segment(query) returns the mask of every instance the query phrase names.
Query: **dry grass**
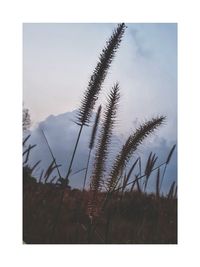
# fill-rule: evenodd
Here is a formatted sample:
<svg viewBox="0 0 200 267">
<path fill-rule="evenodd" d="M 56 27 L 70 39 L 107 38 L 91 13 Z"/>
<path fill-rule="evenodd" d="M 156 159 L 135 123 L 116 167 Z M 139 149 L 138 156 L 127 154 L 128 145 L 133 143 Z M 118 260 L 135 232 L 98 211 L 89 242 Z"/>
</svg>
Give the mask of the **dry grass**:
<svg viewBox="0 0 200 267">
<path fill-rule="evenodd" d="M 64 198 L 60 218 L 56 227 L 53 240 L 49 239 L 52 228 L 55 213 L 58 205 L 61 188 L 51 184 L 40 184 L 30 178 L 26 177 L 24 184 L 23 211 L 23 240 L 29 244 L 49 244 L 53 243 L 62 244 L 87 244 L 85 243 L 97 244 L 177 244 L 177 201 L 175 198 L 157 197 L 154 195 L 149 195 L 136 191 L 124 193 L 123 198 L 119 195 L 114 195 L 112 199 L 109 203 L 104 212 L 94 221 L 89 238 L 89 226 L 91 226 L 89 217 L 86 215 L 87 203 L 90 196 L 88 191 L 83 192 L 79 190 L 73 190 L 65 189 Z M 105 193 L 98 193 L 98 201 L 101 202 L 105 197 Z"/>
</svg>

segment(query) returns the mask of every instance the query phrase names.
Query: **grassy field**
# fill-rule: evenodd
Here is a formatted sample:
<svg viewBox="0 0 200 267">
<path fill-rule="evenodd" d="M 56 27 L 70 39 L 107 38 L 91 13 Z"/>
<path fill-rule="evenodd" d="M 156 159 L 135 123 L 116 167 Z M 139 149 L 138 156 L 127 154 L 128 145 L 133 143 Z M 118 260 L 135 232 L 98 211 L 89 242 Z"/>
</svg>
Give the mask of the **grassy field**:
<svg viewBox="0 0 200 267">
<path fill-rule="evenodd" d="M 33 178 L 24 175 L 23 202 L 23 240 L 29 244 L 48 244 L 52 243 L 63 244 L 154 244 L 177 244 L 177 198 L 157 197 L 153 194 L 150 195 L 136 191 L 115 194 L 106 209 L 98 211 L 98 215 L 93 217 L 93 225 L 87 211 L 90 192 L 85 191 L 65 189 L 63 204 L 55 232 L 52 238 L 52 229 L 54 222 L 55 215 L 57 211 L 60 196 L 62 189 L 52 184 L 46 184 L 38 183 Z M 98 198 L 98 203 L 102 203 L 105 198 L 105 193 L 99 193 Z"/>
</svg>

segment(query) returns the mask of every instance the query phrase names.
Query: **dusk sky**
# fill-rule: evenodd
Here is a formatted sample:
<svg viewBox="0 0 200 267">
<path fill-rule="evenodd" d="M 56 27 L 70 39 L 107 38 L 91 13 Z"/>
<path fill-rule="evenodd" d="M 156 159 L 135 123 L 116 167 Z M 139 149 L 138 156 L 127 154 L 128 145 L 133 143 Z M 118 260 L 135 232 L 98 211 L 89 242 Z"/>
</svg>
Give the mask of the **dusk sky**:
<svg viewBox="0 0 200 267">
<path fill-rule="evenodd" d="M 33 128 L 38 122 L 43 120 L 51 114 L 56 115 L 77 109 L 91 74 L 97 62 L 100 53 L 116 24 L 110 23 L 75 24 L 67 23 L 37 23 L 29 24 L 23 24 L 23 52 L 24 74 L 24 106 L 30 109 Z M 127 24 L 125 35 L 110 69 L 107 77 L 103 85 L 103 89 L 99 99 L 99 103 L 103 103 L 107 94 L 114 83 L 118 80 L 121 90 L 121 98 L 119 108 L 116 132 L 126 135 L 141 122 L 154 116 L 159 115 L 167 115 L 167 120 L 166 125 L 159 130 L 159 136 L 169 141 L 176 141 L 177 126 L 177 25 L 172 23 L 161 23 L 156 24 L 152 23 L 137 24 Z"/>
</svg>

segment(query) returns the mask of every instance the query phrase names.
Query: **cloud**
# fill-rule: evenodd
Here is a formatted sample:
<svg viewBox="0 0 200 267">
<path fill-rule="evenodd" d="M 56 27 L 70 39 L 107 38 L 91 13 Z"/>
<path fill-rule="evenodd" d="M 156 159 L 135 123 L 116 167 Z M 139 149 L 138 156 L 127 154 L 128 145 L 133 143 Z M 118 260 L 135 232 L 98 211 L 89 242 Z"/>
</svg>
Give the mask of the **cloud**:
<svg viewBox="0 0 200 267">
<path fill-rule="evenodd" d="M 56 116 L 51 115 L 43 121 L 38 124 L 31 132 L 31 136 L 27 144 L 37 144 L 37 146 L 31 151 L 29 163 L 32 167 L 36 161 L 41 160 L 40 166 L 34 171 L 34 176 L 39 177 L 42 169 L 46 169 L 52 160 L 40 128 L 44 131 L 53 152 L 58 164 L 62 164 L 61 170 L 61 174 L 64 178 L 67 170 L 70 158 L 71 157 L 78 132 L 78 126 L 73 122 L 76 114 L 76 111 L 64 113 Z M 155 136 L 149 139 L 138 150 L 134 157 L 141 156 L 143 169 L 145 168 L 146 160 L 151 150 L 158 155 L 158 164 L 166 160 L 167 155 L 174 142 L 168 142 L 166 139 Z M 85 167 L 87 162 L 88 152 L 88 145 L 91 132 L 91 127 L 84 127 L 73 165 L 72 172 L 73 173 Z M 172 182 L 177 179 L 177 166 L 176 151 L 175 151 L 166 173 L 166 178 L 163 185 L 164 191 L 168 190 Z M 126 137 L 114 135 L 111 143 L 109 159 L 107 162 L 107 170 L 111 167 L 114 158 L 124 142 Z M 72 187 L 81 188 L 83 184 L 84 171 L 70 176 L 70 184 Z M 154 173 L 148 187 L 149 191 L 154 191 L 155 185 Z M 89 173 L 91 174 L 95 150 L 93 150 Z M 56 170 L 53 175 L 57 175 Z M 130 163 L 132 163 L 132 159 Z"/>
<path fill-rule="evenodd" d="M 144 41 L 141 37 L 140 35 L 140 31 L 138 31 L 138 30 L 134 28 L 130 28 L 130 30 L 129 31 L 132 38 L 134 42 L 136 55 L 139 56 L 143 57 L 148 58 L 152 55 L 152 50 L 148 49 L 150 48 L 145 47 L 145 45 Z"/>
</svg>

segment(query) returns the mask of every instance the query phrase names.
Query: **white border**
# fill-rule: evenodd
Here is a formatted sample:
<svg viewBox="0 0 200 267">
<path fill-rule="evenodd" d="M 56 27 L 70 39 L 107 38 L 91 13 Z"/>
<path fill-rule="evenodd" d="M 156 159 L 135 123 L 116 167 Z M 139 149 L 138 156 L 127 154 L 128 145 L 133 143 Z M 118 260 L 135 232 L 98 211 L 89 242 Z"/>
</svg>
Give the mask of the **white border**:
<svg viewBox="0 0 200 267">
<path fill-rule="evenodd" d="M 198 63 L 200 45 L 198 37 L 199 33 L 199 9 L 196 1 L 147 1 L 142 0 L 138 1 L 76 1 L 38 1 L 12 1 L 6 0 L 0 9 L 1 27 L 0 31 L 1 41 L 0 55 L 2 84 L 1 85 L 1 162 L 3 166 L 3 174 L 1 171 L 1 191 L 0 195 L 2 208 L 1 221 L 1 255 L 2 266 L 54 266 L 63 264 L 79 266 L 86 265 L 99 266 L 111 264 L 113 266 L 133 265 L 146 266 L 175 266 L 179 264 L 188 263 L 192 266 L 197 266 L 200 261 L 198 256 L 200 219 L 199 214 L 199 177 L 198 165 L 199 133 L 197 128 L 199 123 L 198 111 L 199 105 L 198 93 L 200 89 L 199 85 L 199 70 Z M 130 22 L 178 22 L 179 40 L 179 72 L 179 111 L 179 129 L 178 134 L 179 154 L 179 245 L 144 245 L 82 246 L 74 245 L 40 246 L 36 245 L 28 246 L 21 244 L 22 225 L 21 208 L 22 204 L 21 177 L 21 117 L 22 95 L 22 22 L 119 22 L 121 21 Z"/>
</svg>

